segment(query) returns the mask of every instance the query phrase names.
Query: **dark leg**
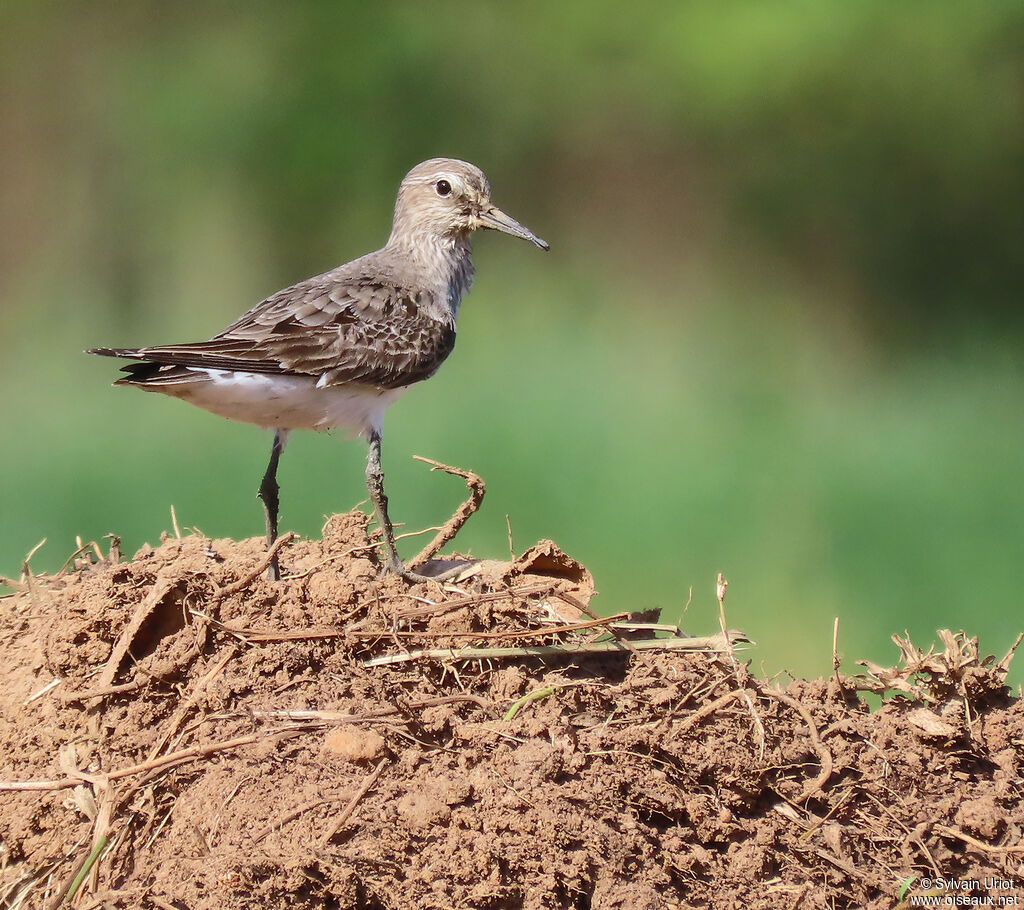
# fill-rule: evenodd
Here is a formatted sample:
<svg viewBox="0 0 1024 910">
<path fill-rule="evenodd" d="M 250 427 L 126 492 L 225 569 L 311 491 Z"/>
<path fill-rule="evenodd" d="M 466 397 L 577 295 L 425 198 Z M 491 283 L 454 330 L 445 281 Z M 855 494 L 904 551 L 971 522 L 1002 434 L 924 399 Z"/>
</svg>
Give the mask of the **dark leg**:
<svg viewBox="0 0 1024 910">
<path fill-rule="evenodd" d="M 288 431 L 279 429 L 275 433 L 270 460 L 258 491 L 258 496 L 263 502 L 265 511 L 267 547 L 271 547 L 278 537 L 279 487 L 276 477 L 280 456 L 284 448 Z M 267 579 L 276 581 L 280 579 L 280 570 L 276 554 L 267 569 Z"/>
<path fill-rule="evenodd" d="M 370 430 L 368 436 L 369 448 L 366 475 L 367 485 L 384 537 L 387 554 L 386 570 L 398 575 L 413 583 L 439 580 L 412 571 L 405 566 L 397 551 L 393 528 L 388 513 L 388 500 L 384 490 L 384 479 L 381 464 L 381 436 L 377 430 Z"/>
</svg>

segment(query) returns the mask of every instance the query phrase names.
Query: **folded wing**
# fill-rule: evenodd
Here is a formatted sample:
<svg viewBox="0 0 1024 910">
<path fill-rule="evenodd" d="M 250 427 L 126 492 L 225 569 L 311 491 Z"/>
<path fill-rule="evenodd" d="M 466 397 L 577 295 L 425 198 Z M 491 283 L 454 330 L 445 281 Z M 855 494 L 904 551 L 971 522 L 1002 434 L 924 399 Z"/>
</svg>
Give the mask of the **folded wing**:
<svg viewBox="0 0 1024 910">
<path fill-rule="evenodd" d="M 327 273 L 281 291 L 262 302 L 208 342 L 132 348 L 98 348 L 89 352 L 143 361 L 122 368 L 128 375 L 119 381 L 126 384 L 182 382 L 196 370 L 223 370 L 316 377 L 321 388 L 354 382 L 386 389 L 409 385 L 430 377 L 455 347 L 455 323 L 427 291 L 413 291 L 364 276 L 343 276 Z"/>
</svg>

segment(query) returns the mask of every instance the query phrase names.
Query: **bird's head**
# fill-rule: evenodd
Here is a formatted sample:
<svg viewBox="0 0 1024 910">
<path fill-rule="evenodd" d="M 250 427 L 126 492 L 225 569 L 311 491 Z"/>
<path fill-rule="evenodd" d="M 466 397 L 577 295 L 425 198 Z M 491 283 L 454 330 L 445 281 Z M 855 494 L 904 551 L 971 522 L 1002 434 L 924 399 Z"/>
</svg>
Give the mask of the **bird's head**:
<svg viewBox="0 0 1024 910">
<path fill-rule="evenodd" d="M 549 245 L 527 228 L 504 213 L 491 202 L 489 183 L 481 170 L 468 162 L 447 158 L 435 158 L 418 164 L 403 178 L 397 198 L 391 242 L 425 235 L 448 239 L 466 238 L 471 232 L 481 229 L 494 229 L 529 241 L 543 250 L 549 249 Z"/>
</svg>

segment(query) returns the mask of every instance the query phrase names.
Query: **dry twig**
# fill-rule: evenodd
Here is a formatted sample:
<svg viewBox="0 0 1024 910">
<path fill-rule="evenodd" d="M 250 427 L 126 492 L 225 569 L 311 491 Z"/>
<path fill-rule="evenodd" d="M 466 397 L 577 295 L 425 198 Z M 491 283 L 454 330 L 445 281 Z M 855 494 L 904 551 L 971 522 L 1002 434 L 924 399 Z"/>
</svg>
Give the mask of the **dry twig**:
<svg viewBox="0 0 1024 910">
<path fill-rule="evenodd" d="M 274 822 L 268 825 L 253 837 L 254 842 L 259 842 L 275 831 L 280 830 L 285 825 L 307 812 L 329 802 L 330 797 L 322 797 L 309 801 L 287 812 Z"/>
<path fill-rule="evenodd" d="M 232 645 L 227 650 L 224 656 L 215 664 L 213 668 L 197 680 L 188 695 L 179 705 L 166 730 L 160 737 L 148 756 L 150 760 L 157 758 L 160 752 L 177 732 L 188 711 L 193 707 L 199 695 L 213 678 L 219 674 L 235 655 L 237 651 L 237 645 Z"/>
<path fill-rule="evenodd" d="M 59 578 L 70 568 L 77 557 L 88 550 L 93 549 L 98 552 L 98 545 L 93 541 L 78 546 L 76 550 L 72 552 L 65 562 L 54 577 Z M 102 560 L 102 553 L 99 558 Z"/>
<path fill-rule="evenodd" d="M 806 707 L 796 699 L 789 695 L 776 689 L 767 688 L 763 691 L 769 696 L 792 708 L 799 713 L 808 728 L 812 747 L 818 757 L 821 769 L 817 777 L 806 785 L 797 801 L 802 801 L 819 794 L 824 794 L 824 786 L 832 774 L 834 765 L 832 755 L 828 748 L 822 743 L 814 721 Z"/>
<path fill-rule="evenodd" d="M 205 745 L 199 745 L 167 754 L 158 758 L 100 775 L 90 775 L 90 779 L 94 778 L 105 783 L 115 780 L 149 772 L 166 770 L 177 765 L 222 751 L 226 751 L 257 742 L 262 739 L 287 738 L 297 735 L 305 730 L 301 726 L 268 733 L 255 733 L 233 739 Z M 83 781 L 83 776 L 70 776 L 59 779 L 28 781 L 0 781 L 0 791 L 41 791 L 67 789 L 78 785 Z"/>
<path fill-rule="evenodd" d="M 295 539 L 297 535 L 293 532 L 287 532 L 276 540 L 267 551 L 256 567 L 240 579 L 222 588 L 216 588 L 213 597 L 214 603 L 240 592 L 250 585 L 263 574 L 282 548 Z"/>
<path fill-rule="evenodd" d="M 77 692 L 73 691 L 64 694 L 60 700 L 65 704 L 85 701 L 95 698 L 128 693 L 138 690 L 152 681 L 151 679 L 143 679 L 139 677 L 127 683 L 106 686 L 99 688 Z"/>
<path fill-rule="evenodd" d="M 465 479 L 470 493 L 469 497 L 465 500 L 432 540 L 408 562 L 409 568 L 414 568 L 436 555 L 442 547 L 453 539 L 472 515 L 478 510 L 484 497 L 486 488 L 483 479 L 472 472 L 444 464 L 415 454 L 415 459 L 431 466 L 431 471 L 440 470 Z"/>
<path fill-rule="evenodd" d="M 680 732 L 685 731 L 695 726 L 703 720 L 716 712 L 741 696 L 741 690 L 731 690 L 706 704 L 701 708 L 684 718 L 680 726 Z"/>
<path fill-rule="evenodd" d="M 327 845 L 334 836 L 348 820 L 362 799 L 379 778 L 384 768 L 388 763 L 388 759 L 384 757 L 360 788 L 334 823 L 327 830 L 321 838 L 319 844 L 321 849 Z"/>
</svg>

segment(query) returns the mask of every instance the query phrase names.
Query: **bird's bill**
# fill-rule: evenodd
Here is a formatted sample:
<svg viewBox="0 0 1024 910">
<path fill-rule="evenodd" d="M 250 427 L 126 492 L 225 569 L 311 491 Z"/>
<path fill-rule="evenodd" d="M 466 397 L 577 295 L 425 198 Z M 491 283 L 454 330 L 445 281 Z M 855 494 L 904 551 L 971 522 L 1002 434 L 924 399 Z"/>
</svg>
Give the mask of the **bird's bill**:
<svg viewBox="0 0 1024 910">
<path fill-rule="evenodd" d="M 549 250 L 549 244 L 531 231 L 496 207 L 492 207 L 479 213 L 479 220 L 484 228 L 497 230 L 516 237 L 527 240 L 543 250 Z"/>
</svg>

